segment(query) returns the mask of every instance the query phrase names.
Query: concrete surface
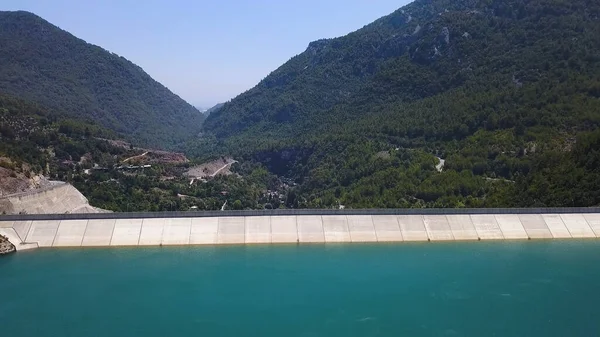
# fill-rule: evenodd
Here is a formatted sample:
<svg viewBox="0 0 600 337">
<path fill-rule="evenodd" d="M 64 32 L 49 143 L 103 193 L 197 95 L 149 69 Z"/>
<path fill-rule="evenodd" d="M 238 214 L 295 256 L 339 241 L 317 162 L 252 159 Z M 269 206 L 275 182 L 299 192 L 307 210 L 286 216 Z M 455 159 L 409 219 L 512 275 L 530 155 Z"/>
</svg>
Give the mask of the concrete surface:
<svg viewBox="0 0 600 337">
<path fill-rule="evenodd" d="M 245 221 L 244 217 L 220 217 L 218 221 L 218 240 L 217 240 L 219 244 L 245 244 Z"/>
<path fill-rule="evenodd" d="M 501 230 L 502 234 L 505 239 L 528 239 L 528 235 L 523 226 L 518 215 L 510 214 L 505 214 L 501 215 L 496 215 L 495 218 L 496 222 Z"/>
<path fill-rule="evenodd" d="M 256 243 L 271 243 L 271 217 L 267 216 L 259 216 L 255 217 L 245 217 L 245 243 L 249 244 Z"/>
<path fill-rule="evenodd" d="M 471 215 L 471 219 L 477 232 L 479 237 L 483 240 L 495 240 L 504 239 L 504 236 L 498 224 L 494 215 L 485 215 Z"/>
<path fill-rule="evenodd" d="M 532 239 L 548 239 L 553 238 L 553 235 L 541 214 L 530 214 L 528 215 L 518 215 L 518 216 L 526 231 L 528 236 Z"/>
<path fill-rule="evenodd" d="M 323 226 L 321 216 L 298 216 L 297 219 L 298 236 L 300 242 L 309 243 L 324 243 L 325 241 Z"/>
<path fill-rule="evenodd" d="M 262 216 L 195 218 L 176 218 L 97 220 L 5 221 L 0 221 L 0 233 L 4 233 L 19 250 L 38 247 L 119 246 L 135 246 L 227 244 L 282 243 L 378 242 L 428 241 L 525 239 L 574 238 L 596 238 L 600 232 L 600 214 L 466 214 L 460 215 L 344 215 L 308 216 Z"/>
<path fill-rule="evenodd" d="M 296 224 L 297 218 L 296 216 L 272 216 L 270 220 L 271 228 L 271 241 L 274 243 L 296 243 L 299 241 L 298 236 L 298 229 Z"/>
<path fill-rule="evenodd" d="M 112 237 L 110 244 L 112 246 L 134 246 L 139 244 L 139 241 L 143 219 L 117 219 L 114 226 Z"/>
<path fill-rule="evenodd" d="M 23 240 L 25 240 L 28 234 L 30 229 L 33 222 L 34 221 L 15 221 L 12 226 L 15 230 L 17 235 Z"/>
<path fill-rule="evenodd" d="M 21 193 L 0 197 L 0 213 L 11 214 L 18 214 L 22 212 L 26 214 L 53 214 L 76 213 L 92 213 L 105 212 L 104 210 L 100 210 L 93 207 L 88 204 L 88 200 L 73 186 L 67 183 L 61 182 L 54 182 L 46 187 Z"/>
<path fill-rule="evenodd" d="M 596 237 L 600 238 L 600 214 L 585 214 L 583 215 L 586 220 L 591 228 L 594 232 L 596 236 Z"/>
<path fill-rule="evenodd" d="M 53 244 L 54 247 L 77 247 L 81 246 L 88 222 L 88 220 L 61 220 Z"/>
<path fill-rule="evenodd" d="M 560 214 L 561 218 L 573 238 L 594 238 L 596 237 L 594 233 L 591 228 L 582 214 Z"/>
<path fill-rule="evenodd" d="M 404 241 L 428 241 L 429 237 L 424 223 L 422 215 L 399 215 L 397 217 Z"/>
<path fill-rule="evenodd" d="M 372 216 L 368 215 L 361 216 L 361 215 L 355 216 L 346 216 L 350 235 L 351 242 L 378 242 L 377 237 L 374 226 Z"/>
<path fill-rule="evenodd" d="M 15 247 L 17 251 L 21 251 L 26 250 L 35 249 L 39 247 L 37 243 L 23 243 L 21 239 L 17 234 L 13 227 L 9 227 L 11 228 L 5 227 L 0 227 L 0 235 L 4 236 L 4 237 L 8 238 L 9 242 L 13 244 Z"/>
<path fill-rule="evenodd" d="M 162 244 L 162 240 L 165 223 L 166 219 L 143 219 L 141 231 L 138 243 L 138 245 L 145 246 L 145 245 L 152 246 L 157 246 Z"/>
<path fill-rule="evenodd" d="M 324 234 L 325 242 L 351 242 L 351 239 L 348 227 L 346 216 L 322 216 L 322 222 Z"/>
<path fill-rule="evenodd" d="M 393 215 L 373 215 L 372 218 L 378 242 L 396 242 L 403 241 L 403 238 L 397 218 L 397 216 Z"/>
<path fill-rule="evenodd" d="M 424 224 L 427 231 L 428 236 L 431 241 L 445 241 L 454 240 L 453 234 L 447 219 L 445 215 L 424 215 L 423 218 Z"/>
<path fill-rule="evenodd" d="M 33 221 L 27 237 L 25 241 L 28 242 L 36 242 L 39 247 L 51 247 L 53 244 L 59 225 L 60 221 Z"/>
<path fill-rule="evenodd" d="M 191 218 L 170 218 L 164 219 L 165 223 L 162 238 L 162 245 L 188 245 L 190 241 L 190 236 L 192 220 Z"/>
<path fill-rule="evenodd" d="M 541 216 L 551 233 L 553 238 L 572 238 L 571 234 L 565 225 L 560 215 L 558 214 L 542 214 Z"/>
<path fill-rule="evenodd" d="M 101 219 L 97 220 L 89 220 L 87 226 L 82 243 L 82 246 L 108 246 L 110 245 L 113 232 L 116 221 L 115 219 Z"/>
<path fill-rule="evenodd" d="M 195 245 L 214 244 L 218 244 L 218 228 L 219 218 L 192 218 L 191 226 L 190 239 L 190 244 Z"/>
<path fill-rule="evenodd" d="M 446 215 L 449 225 L 452 231 L 453 236 L 455 240 L 478 240 L 479 238 L 478 234 L 472 221 L 470 215 Z"/>
</svg>

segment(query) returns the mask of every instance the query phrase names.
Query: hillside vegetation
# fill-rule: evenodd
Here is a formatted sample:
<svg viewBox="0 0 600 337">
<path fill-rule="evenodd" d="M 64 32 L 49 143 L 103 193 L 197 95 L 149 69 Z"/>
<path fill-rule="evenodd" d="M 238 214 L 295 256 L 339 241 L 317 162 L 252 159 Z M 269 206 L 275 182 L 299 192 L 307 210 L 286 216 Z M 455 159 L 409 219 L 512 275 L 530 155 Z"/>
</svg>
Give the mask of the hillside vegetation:
<svg viewBox="0 0 600 337">
<path fill-rule="evenodd" d="M 0 199 L 11 194 L 44 190 L 55 185 L 48 180 L 66 181 L 78 189 L 89 201 L 90 205 L 112 211 L 184 211 L 192 209 L 203 210 L 261 208 L 267 203 L 272 207 L 280 207 L 280 196 L 266 194 L 267 189 L 277 187 L 277 181 L 263 169 L 246 165 L 244 179 L 234 175 L 214 175 L 215 177 L 203 179 L 193 179 L 184 175 L 194 164 L 178 153 L 138 148 L 117 139 L 114 133 L 99 126 L 75 119 L 67 119 L 36 104 L 5 95 L 0 95 Z M 1 207 L 18 206 L 18 202 L 0 200 L 0 211 L 15 210 Z"/>
<path fill-rule="evenodd" d="M 41 104 L 64 117 L 84 119 L 97 122 L 107 128 L 123 135 L 136 144 L 160 147 L 170 147 L 196 134 L 204 117 L 200 112 L 153 79 L 139 67 L 124 58 L 79 39 L 33 14 L 26 12 L 0 12 L 0 58 L 2 62 L 0 69 L 0 92 Z"/>
<path fill-rule="evenodd" d="M 419 0 L 344 37 L 312 42 L 304 53 L 296 56 L 269 75 L 255 87 L 227 103 L 208 117 L 201 137 L 188 144 L 188 152 L 229 154 L 261 164 L 272 172 L 291 179 L 297 184 L 295 207 L 470 207 L 591 206 L 600 204 L 600 47 L 600 3 L 586 0 Z M 447 159 L 442 173 L 434 168 L 438 161 L 435 156 Z"/>
</svg>

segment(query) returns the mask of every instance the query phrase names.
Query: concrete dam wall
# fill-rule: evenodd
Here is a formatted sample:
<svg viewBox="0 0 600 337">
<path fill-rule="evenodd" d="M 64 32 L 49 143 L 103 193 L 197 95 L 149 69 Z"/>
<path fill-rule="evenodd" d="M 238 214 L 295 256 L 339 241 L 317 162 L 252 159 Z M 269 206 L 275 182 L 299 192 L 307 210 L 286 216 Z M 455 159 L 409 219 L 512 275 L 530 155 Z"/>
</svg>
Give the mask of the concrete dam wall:
<svg viewBox="0 0 600 337">
<path fill-rule="evenodd" d="M 119 214 L 107 218 L 32 220 L 11 221 L 0 219 L 0 233 L 8 237 L 18 249 L 45 247 L 139 246 L 239 244 L 373 242 L 496 240 L 567 239 L 600 238 L 600 213 L 560 213 L 478 214 L 469 214 L 341 215 L 288 215 L 254 216 L 192 217 L 179 217 L 117 218 Z"/>
</svg>

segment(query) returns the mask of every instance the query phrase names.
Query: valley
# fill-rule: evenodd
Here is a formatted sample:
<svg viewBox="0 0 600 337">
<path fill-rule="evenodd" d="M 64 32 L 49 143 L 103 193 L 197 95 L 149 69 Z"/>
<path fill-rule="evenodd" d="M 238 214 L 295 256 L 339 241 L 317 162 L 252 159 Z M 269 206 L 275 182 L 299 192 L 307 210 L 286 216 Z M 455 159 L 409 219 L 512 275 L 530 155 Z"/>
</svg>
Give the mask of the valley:
<svg viewBox="0 0 600 337">
<path fill-rule="evenodd" d="M 24 46 L 47 46 L 48 53 L 20 55 L 13 47 L 1 47 L 0 53 L 12 61 L 0 74 L 0 188 L 3 195 L 40 189 L 45 181 L 65 181 L 80 191 L 93 207 L 116 212 L 267 209 L 284 208 L 299 209 L 543 207 L 587 207 L 600 205 L 600 24 L 600 5 L 588 1 L 538 0 L 528 1 L 418 0 L 345 36 L 311 42 L 305 51 L 291 58 L 251 89 L 203 113 L 189 105 L 130 62 L 72 36 L 31 13 L 2 13 L 4 29 L 0 40 L 18 40 Z M 70 81 L 54 73 L 36 71 L 55 65 L 51 57 L 76 66 L 64 71 L 85 79 L 101 63 L 106 65 L 94 81 Z M 61 42 L 77 46 L 67 55 L 61 54 Z M 18 71 L 26 61 L 40 65 L 32 71 Z M 41 40 L 33 31 L 48 30 L 48 40 Z M 39 77 L 42 84 L 24 85 Z"/>
</svg>

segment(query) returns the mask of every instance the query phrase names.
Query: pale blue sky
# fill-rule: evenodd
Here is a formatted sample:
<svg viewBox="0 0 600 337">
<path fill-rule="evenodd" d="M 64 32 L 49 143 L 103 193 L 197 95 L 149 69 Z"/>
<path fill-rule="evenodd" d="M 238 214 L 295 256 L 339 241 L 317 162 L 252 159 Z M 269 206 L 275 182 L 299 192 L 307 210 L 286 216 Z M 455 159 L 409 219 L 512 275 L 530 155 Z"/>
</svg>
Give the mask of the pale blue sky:
<svg viewBox="0 0 600 337">
<path fill-rule="evenodd" d="M 252 87 L 268 74 L 293 56 L 303 52 L 311 41 L 345 35 L 407 4 L 407 0 L 196 0 L 1 0 L 0 10 L 26 10 L 34 13 L 78 37 L 125 57 L 140 66 L 154 78 L 192 104 L 205 107 L 230 99 Z"/>
</svg>

